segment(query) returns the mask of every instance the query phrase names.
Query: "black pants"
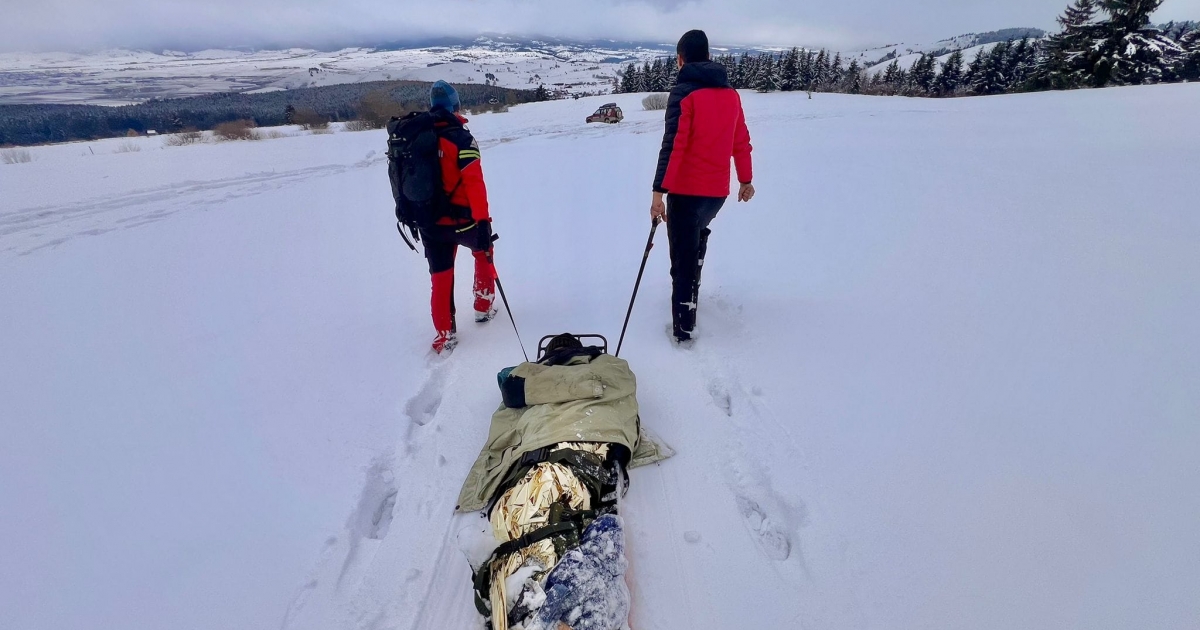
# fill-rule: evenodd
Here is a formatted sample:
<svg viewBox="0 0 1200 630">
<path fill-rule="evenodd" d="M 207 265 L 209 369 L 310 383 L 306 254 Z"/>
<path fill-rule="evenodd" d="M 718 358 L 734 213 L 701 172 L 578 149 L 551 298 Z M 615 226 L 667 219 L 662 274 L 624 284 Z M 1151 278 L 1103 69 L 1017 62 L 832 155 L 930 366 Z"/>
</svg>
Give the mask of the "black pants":
<svg viewBox="0 0 1200 630">
<path fill-rule="evenodd" d="M 696 313 L 701 275 L 710 230 L 708 226 L 724 205 L 726 197 L 703 197 L 669 194 L 667 199 L 668 211 L 667 226 L 671 258 L 673 331 L 676 338 L 683 340 L 690 339 L 696 323 Z"/>
</svg>

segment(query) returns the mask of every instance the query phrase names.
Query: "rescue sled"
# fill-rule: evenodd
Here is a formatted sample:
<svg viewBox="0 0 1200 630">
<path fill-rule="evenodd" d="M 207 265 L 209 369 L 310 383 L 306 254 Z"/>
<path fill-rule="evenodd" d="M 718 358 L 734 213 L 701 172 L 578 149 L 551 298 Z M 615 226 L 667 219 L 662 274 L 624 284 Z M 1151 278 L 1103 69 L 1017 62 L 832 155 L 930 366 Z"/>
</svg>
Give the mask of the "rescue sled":
<svg viewBox="0 0 1200 630">
<path fill-rule="evenodd" d="M 475 606 L 489 630 L 618 630 L 628 627 L 630 598 L 625 579 L 624 526 L 620 516 L 620 501 L 629 488 L 626 470 L 664 460 L 674 453 L 643 431 L 638 412 L 635 377 L 627 362 L 608 353 L 608 342 L 602 335 L 561 335 L 541 339 L 537 360 L 503 370 L 497 375 L 503 402 L 492 418 L 488 440 L 459 493 L 458 512 L 479 512 L 488 520 L 481 533 L 490 538 L 482 552 L 463 547 L 472 563 Z"/>
</svg>

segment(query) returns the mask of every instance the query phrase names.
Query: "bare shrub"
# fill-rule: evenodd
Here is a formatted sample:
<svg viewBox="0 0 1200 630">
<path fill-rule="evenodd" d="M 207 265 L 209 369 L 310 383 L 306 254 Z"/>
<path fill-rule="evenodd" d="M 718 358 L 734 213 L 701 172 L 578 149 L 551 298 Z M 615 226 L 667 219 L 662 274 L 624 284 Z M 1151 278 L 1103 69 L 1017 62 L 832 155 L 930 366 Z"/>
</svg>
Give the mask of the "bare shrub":
<svg viewBox="0 0 1200 630">
<path fill-rule="evenodd" d="M 9 164 L 28 163 L 34 161 L 31 152 L 25 149 L 15 149 L 6 149 L 0 152 L 0 160 L 5 164 Z"/>
<path fill-rule="evenodd" d="M 358 120 L 353 122 L 363 122 L 363 128 L 346 129 L 356 131 L 383 128 L 393 116 L 401 117 L 407 113 L 406 109 L 400 104 L 393 100 L 389 93 L 383 90 L 376 90 L 367 94 L 359 103 L 357 108 Z"/>
<path fill-rule="evenodd" d="M 132 153 L 141 151 L 141 146 L 135 142 L 127 141 L 117 146 L 113 153 Z"/>
<path fill-rule="evenodd" d="M 471 115 L 477 115 L 485 113 L 505 113 L 509 111 L 510 105 L 502 102 L 496 103 L 486 103 L 473 106 L 469 110 Z"/>
<path fill-rule="evenodd" d="M 165 146 L 184 146 L 203 142 L 203 135 L 200 131 L 192 129 L 175 134 L 168 135 L 164 140 Z"/>
<path fill-rule="evenodd" d="M 132 138 L 139 137 L 139 133 L 133 129 L 128 129 L 126 135 L 126 137 Z"/>
<path fill-rule="evenodd" d="M 305 130 L 319 130 L 328 128 L 329 122 L 327 118 L 319 114 L 314 110 L 307 108 L 302 108 L 296 110 L 293 116 L 293 123 L 299 125 Z"/>
<path fill-rule="evenodd" d="M 667 108 L 669 97 L 669 93 L 655 93 L 649 95 L 643 99 L 642 103 L 644 110 L 648 111 L 663 110 Z"/>
<path fill-rule="evenodd" d="M 310 131 L 312 135 L 327 135 L 335 133 L 327 124 L 323 127 L 319 128 L 314 128 Z"/>
<path fill-rule="evenodd" d="M 255 123 L 250 120 L 243 119 L 219 124 L 214 129 L 214 133 L 218 139 L 230 141 L 235 140 L 252 140 L 256 139 L 254 131 Z"/>
<path fill-rule="evenodd" d="M 274 130 L 265 131 L 259 130 L 255 132 L 255 139 L 261 140 L 272 139 L 279 139 L 288 137 L 288 134 L 278 130 Z"/>
<path fill-rule="evenodd" d="M 372 130 L 382 128 L 373 121 L 361 120 L 348 121 L 343 127 L 344 131 L 353 132 Z"/>
</svg>

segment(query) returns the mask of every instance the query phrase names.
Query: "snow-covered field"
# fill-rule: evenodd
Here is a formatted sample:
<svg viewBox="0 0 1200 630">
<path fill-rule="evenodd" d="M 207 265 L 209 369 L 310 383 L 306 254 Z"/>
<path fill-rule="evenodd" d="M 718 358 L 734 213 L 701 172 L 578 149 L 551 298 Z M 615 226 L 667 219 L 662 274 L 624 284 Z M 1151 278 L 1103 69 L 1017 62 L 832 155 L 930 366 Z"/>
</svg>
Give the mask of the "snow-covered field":
<svg viewBox="0 0 1200 630">
<path fill-rule="evenodd" d="M 623 353 L 639 376 L 643 421 L 679 453 L 659 466 L 634 472 L 626 507 L 634 584 L 633 629 L 818 628 L 1120 629 L 1194 627 L 1200 610 L 1200 226 L 1194 179 L 1200 156 L 1200 85 L 1174 85 L 950 100 L 746 93 L 760 195 L 750 204 L 729 204 L 714 224 L 700 311 L 702 338 L 690 352 L 670 346 L 666 238 L 660 231 Z M 36 147 L 28 164 L 0 165 L 0 626 L 23 630 L 475 628 L 466 563 L 455 548 L 451 517 L 459 484 L 482 443 L 497 400 L 495 372 L 522 359 L 508 321 L 463 325 L 461 347 L 447 361 L 429 358 L 428 274 L 395 233 L 380 131 L 165 148 L 158 137 Z M 565 330 L 618 335 L 648 229 L 648 192 L 663 122 L 628 94 L 621 126 L 585 126 L 582 119 L 606 98 L 534 104 L 475 119 L 499 234 L 498 267 L 526 343 Z"/>
<path fill-rule="evenodd" d="M 493 84 L 514 89 L 534 89 L 541 84 L 571 93 L 608 93 L 619 68 L 633 60 L 646 60 L 669 54 L 669 49 L 589 46 L 566 44 L 532 43 L 519 45 L 482 38 L 471 45 L 388 50 L 364 48 L 349 48 L 330 52 L 302 49 L 245 52 L 225 50 L 212 50 L 189 53 L 167 51 L 153 52 L 118 49 L 85 54 L 67 53 L 0 53 L 0 103 L 74 103 L 122 105 L 158 98 L 186 97 L 227 91 L 252 92 L 386 80 L 446 81 L 484 84 L 494 78 Z"/>
</svg>

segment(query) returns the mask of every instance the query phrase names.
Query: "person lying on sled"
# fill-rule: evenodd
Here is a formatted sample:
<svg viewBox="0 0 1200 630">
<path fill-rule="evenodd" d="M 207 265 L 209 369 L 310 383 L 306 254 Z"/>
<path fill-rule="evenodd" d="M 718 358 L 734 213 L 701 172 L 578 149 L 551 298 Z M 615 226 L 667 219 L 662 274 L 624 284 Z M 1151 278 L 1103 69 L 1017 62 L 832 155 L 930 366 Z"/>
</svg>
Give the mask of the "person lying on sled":
<svg viewBox="0 0 1200 630">
<path fill-rule="evenodd" d="M 560 623 L 573 630 L 618 630 L 626 626 L 630 598 L 624 580 L 626 566 L 622 525 L 618 513 L 618 498 L 627 488 L 625 469 L 660 461 L 672 453 L 644 435 L 639 418 L 635 377 L 627 362 L 607 354 L 602 347 L 585 347 L 577 337 L 567 334 L 550 339 L 540 360 L 503 370 L 498 376 L 503 402 L 492 418 L 489 437 L 460 492 L 458 511 L 481 511 L 488 519 L 494 548 L 486 560 L 473 562 L 476 606 L 492 630 L 561 630 Z"/>
</svg>

